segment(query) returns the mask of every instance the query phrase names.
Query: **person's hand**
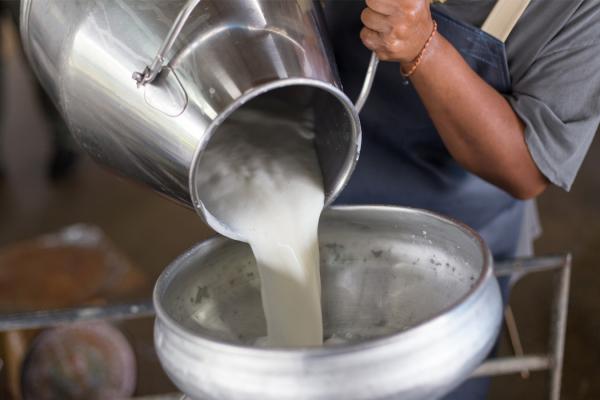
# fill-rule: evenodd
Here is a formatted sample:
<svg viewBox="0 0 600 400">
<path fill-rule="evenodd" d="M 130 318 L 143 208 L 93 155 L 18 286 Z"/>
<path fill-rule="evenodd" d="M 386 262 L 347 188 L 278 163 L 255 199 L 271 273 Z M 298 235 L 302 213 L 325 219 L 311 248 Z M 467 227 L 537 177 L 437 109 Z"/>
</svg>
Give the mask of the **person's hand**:
<svg viewBox="0 0 600 400">
<path fill-rule="evenodd" d="M 430 11 L 430 0 L 366 0 L 367 8 L 362 12 L 361 17 L 364 27 L 361 32 L 360 36 L 365 46 L 376 53 L 379 59 L 383 61 L 394 61 L 399 62 L 403 65 L 411 62 L 418 56 L 431 34 L 433 27 L 433 23 Z"/>
</svg>

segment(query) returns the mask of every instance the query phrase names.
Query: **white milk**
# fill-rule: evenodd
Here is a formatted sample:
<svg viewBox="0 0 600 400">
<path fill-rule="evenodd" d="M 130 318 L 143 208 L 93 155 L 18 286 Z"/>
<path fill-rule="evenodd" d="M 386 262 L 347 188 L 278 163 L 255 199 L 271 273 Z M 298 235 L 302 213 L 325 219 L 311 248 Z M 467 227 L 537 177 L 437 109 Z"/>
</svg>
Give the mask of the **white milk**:
<svg viewBox="0 0 600 400">
<path fill-rule="evenodd" d="M 201 160 L 200 169 L 214 172 L 197 183 L 204 203 L 208 211 L 249 243 L 255 256 L 261 280 L 262 298 L 267 324 L 267 345 L 280 347 L 321 345 L 323 341 L 317 228 L 324 201 L 322 178 L 312 140 L 312 128 L 308 118 L 300 124 L 292 122 L 286 117 L 264 113 L 259 114 L 241 110 L 229 119 L 212 139 Z"/>
</svg>

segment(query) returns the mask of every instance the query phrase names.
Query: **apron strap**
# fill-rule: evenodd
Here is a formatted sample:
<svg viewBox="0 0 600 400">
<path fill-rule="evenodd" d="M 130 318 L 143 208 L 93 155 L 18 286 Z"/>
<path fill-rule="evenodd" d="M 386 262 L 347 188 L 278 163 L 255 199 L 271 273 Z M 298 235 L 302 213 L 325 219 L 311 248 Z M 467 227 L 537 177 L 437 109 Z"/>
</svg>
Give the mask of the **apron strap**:
<svg viewBox="0 0 600 400">
<path fill-rule="evenodd" d="M 485 32 L 495 37 L 503 42 L 505 42 L 511 32 L 531 1 L 532 0 L 498 0 L 487 19 L 484 23 L 481 29 Z"/>
</svg>

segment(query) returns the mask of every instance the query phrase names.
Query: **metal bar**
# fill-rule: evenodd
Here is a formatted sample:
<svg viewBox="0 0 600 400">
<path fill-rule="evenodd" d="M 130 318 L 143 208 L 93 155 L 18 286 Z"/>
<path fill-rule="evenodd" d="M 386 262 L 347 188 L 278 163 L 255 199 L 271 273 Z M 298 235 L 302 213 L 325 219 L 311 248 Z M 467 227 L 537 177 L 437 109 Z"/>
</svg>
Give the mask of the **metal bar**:
<svg viewBox="0 0 600 400">
<path fill-rule="evenodd" d="M 513 285 L 523 277 L 532 273 L 558 270 L 558 278 L 555 285 L 552 308 L 550 343 L 550 352 L 546 355 L 501 358 L 488 361 L 483 364 L 473 373 L 472 377 L 503 375 L 517 373 L 527 370 L 550 370 L 549 400 L 559 400 L 560 396 L 567 322 L 569 290 L 572 258 L 571 253 L 567 255 L 529 258 L 524 258 L 505 262 L 497 263 L 495 267 L 495 272 L 498 277 L 511 276 Z"/>
<path fill-rule="evenodd" d="M 524 356 L 524 351 L 516 321 L 510 305 L 505 308 L 504 316 L 507 329 L 512 349 L 515 356 L 520 357 Z M 520 372 L 522 378 L 525 379 L 529 378 L 530 374 L 530 370 L 525 369 Z"/>
<path fill-rule="evenodd" d="M 151 64 L 145 68 L 144 72 L 134 72 L 132 76 L 138 83 L 138 85 L 144 85 L 153 82 L 162 69 L 165 63 L 165 58 L 171 49 L 182 30 L 186 22 L 195 8 L 199 4 L 201 0 L 188 0 L 176 18 L 176 19 L 159 49 Z"/>
<path fill-rule="evenodd" d="M 47 327 L 82 321 L 103 320 L 120 320 L 138 318 L 155 315 L 151 299 L 139 302 L 93 307 L 84 307 L 58 310 L 29 312 L 0 315 L 0 332 L 27 329 L 31 329 Z"/>
<path fill-rule="evenodd" d="M 565 344 L 567 322 L 568 302 L 570 283 L 571 264 L 572 256 L 568 254 L 564 266 L 556 282 L 556 289 L 557 295 L 552 306 L 552 314 L 550 347 L 552 360 L 552 368 L 550 372 L 550 400 L 559 400 L 560 396 Z"/>
<path fill-rule="evenodd" d="M 491 360 L 485 362 L 476 369 L 470 377 L 478 377 L 517 374 L 524 370 L 534 371 L 545 370 L 549 370 L 553 365 L 551 358 L 547 355 L 528 355 L 530 356 L 498 358 Z"/>
<path fill-rule="evenodd" d="M 570 263 L 570 255 L 561 255 L 559 256 L 551 256 L 541 257 L 523 258 L 502 262 L 497 262 L 494 267 L 496 276 L 499 277 L 510 276 L 516 274 L 528 275 L 529 274 L 539 272 L 549 271 L 562 268 L 568 263 Z"/>
<path fill-rule="evenodd" d="M 360 93 L 358 98 L 355 103 L 355 107 L 358 113 L 360 113 L 363 107 L 366 102 L 371 90 L 377 70 L 379 60 L 374 52 L 373 52 L 370 59 L 364 82 Z"/>
</svg>

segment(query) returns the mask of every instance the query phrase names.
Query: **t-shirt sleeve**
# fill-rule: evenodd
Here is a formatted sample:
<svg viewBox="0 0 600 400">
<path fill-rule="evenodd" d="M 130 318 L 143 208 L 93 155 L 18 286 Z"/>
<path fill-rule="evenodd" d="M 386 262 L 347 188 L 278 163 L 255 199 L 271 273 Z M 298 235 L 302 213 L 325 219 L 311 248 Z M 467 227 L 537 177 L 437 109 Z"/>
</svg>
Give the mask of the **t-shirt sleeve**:
<svg viewBox="0 0 600 400">
<path fill-rule="evenodd" d="M 583 161 L 600 123 L 600 38 L 596 41 L 574 42 L 560 46 L 551 46 L 540 54 L 524 75 L 518 81 L 513 82 L 512 93 L 506 97 L 525 125 L 525 138 L 531 155 L 541 172 L 554 184 L 564 189 L 569 190 Z"/>
</svg>

